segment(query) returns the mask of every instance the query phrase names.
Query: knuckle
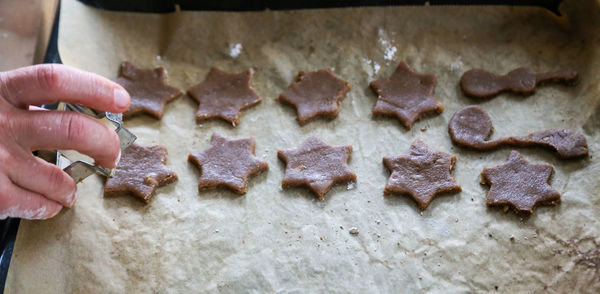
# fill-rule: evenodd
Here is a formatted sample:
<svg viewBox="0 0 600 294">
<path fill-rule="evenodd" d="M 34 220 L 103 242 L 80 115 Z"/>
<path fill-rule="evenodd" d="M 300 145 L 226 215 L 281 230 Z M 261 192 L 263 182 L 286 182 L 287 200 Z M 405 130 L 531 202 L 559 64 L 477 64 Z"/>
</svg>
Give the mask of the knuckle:
<svg viewBox="0 0 600 294">
<path fill-rule="evenodd" d="M 6 144 L 12 142 L 16 143 L 20 141 L 20 138 L 27 134 L 27 130 L 30 128 L 31 122 L 30 120 L 22 119 L 22 116 L 9 114 L 5 116 L 0 115 L 0 126 L 2 127 L 0 131 L 0 135 Z"/>
<path fill-rule="evenodd" d="M 41 65 L 36 68 L 34 72 L 37 82 L 40 87 L 45 89 L 52 90 L 56 89 L 60 87 L 61 75 L 60 77 L 58 65 L 52 64 L 44 64 L 46 65 Z"/>
<path fill-rule="evenodd" d="M 66 114 L 62 116 L 60 124 L 61 128 L 65 133 L 65 138 L 68 143 L 79 143 L 85 139 L 86 127 L 86 122 L 81 116 L 72 114 Z"/>
<path fill-rule="evenodd" d="M 59 168 L 55 166 L 51 166 L 48 171 L 46 175 L 49 185 L 48 189 L 49 193 L 66 194 L 66 191 L 72 190 L 74 189 L 68 180 L 66 174 Z"/>
</svg>

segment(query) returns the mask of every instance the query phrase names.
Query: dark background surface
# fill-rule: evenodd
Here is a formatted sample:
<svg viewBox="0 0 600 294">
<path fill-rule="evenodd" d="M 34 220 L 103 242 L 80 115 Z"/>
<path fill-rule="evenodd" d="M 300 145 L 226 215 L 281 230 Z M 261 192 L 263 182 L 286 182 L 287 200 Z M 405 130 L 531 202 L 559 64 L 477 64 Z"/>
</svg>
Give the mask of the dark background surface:
<svg viewBox="0 0 600 294">
<path fill-rule="evenodd" d="M 544 7 L 558 14 L 558 5 L 563 0 L 306 0 L 302 1 L 268 0 L 230 0 L 224 1 L 212 0 L 208 1 L 190 0 L 137 1 L 109 0 L 79 0 L 88 5 L 108 10 L 146 12 L 171 12 L 175 10 L 175 5 L 179 5 L 182 10 L 214 10 L 237 11 L 263 10 L 267 9 L 276 10 L 323 8 L 340 7 L 363 6 L 411 5 L 444 5 L 518 5 L 539 6 Z"/>
<path fill-rule="evenodd" d="M 412 5 L 454 5 L 505 5 L 536 6 L 543 7 L 557 14 L 559 5 L 563 0 L 429 0 L 345 0 L 306 0 L 302 1 L 246 0 L 212 0 L 208 1 L 192 0 L 137 0 L 133 1 L 115 0 L 78 0 L 87 5 L 107 10 L 158 13 L 164 13 L 173 12 L 177 4 L 183 10 L 252 11 L 269 9 L 274 10 L 303 9 L 362 6 Z M 20 219 L 10 218 L 0 221 L 0 285 L 3 293 Z M 43 63 L 61 63 L 57 45 L 57 40 L 60 10 L 59 5 L 54 23 L 49 43 Z M 50 104 L 47 108 L 53 108 Z"/>
</svg>

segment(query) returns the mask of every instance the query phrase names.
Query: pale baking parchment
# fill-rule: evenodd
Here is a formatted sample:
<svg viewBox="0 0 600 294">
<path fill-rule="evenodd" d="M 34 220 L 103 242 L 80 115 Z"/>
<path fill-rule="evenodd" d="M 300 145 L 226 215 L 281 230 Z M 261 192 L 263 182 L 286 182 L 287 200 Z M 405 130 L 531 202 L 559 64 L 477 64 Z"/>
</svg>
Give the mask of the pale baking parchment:
<svg viewBox="0 0 600 294">
<path fill-rule="evenodd" d="M 162 121 L 140 116 L 125 122 L 144 145 L 163 144 L 169 149 L 168 166 L 178 173 L 180 181 L 160 189 L 149 205 L 131 197 L 103 199 L 101 177 L 92 177 L 80 184 L 77 205 L 48 221 L 22 221 L 7 282 L 7 293 L 58 293 L 297 292 L 407 292 L 596 292 L 600 291 L 599 238 L 600 115 L 599 64 L 600 29 L 596 20 L 600 10 L 596 1 L 566 1 L 561 10 L 568 16 L 558 17 L 540 8 L 514 7 L 392 7 L 231 13 L 223 12 L 188 12 L 160 15 L 98 11 L 71 0 L 64 0 L 61 10 L 59 49 L 64 63 L 115 79 L 120 61 L 128 60 L 142 67 L 166 66 L 172 85 L 185 89 L 203 80 L 211 65 L 236 73 L 252 67 L 256 72 L 253 86 L 264 101 L 242 113 L 241 122 L 235 129 L 220 120 L 195 124 L 196 103 L 186 95 L 168 104 Z M 484 206 L 487 187 L 479 185 L 481 169 L 504 162 L 511 149 L 477 153 L 453 146 L 446 131 L 449 118 L 461 107 L 478 102 L 491 114 L 496 131 L 494 136 L 518 135 L 549 128 L 570 128 L 586 134 L 592 155 L 587 159 L 567 161 L 556 159 L 548 150 L 518 149 L 529 161 L 550 163 L 556 168 L 552 184 L 562 195 L 562 203 L 555 207 L 541 207 L 528 219 Z M 423 213 L 406 196 L 382 196 L 388 173 L 381 164 L 382 157 L 405 152 L 417 137 L 436 149 L 459 156 L 453 175 L 462 186 L 462 193 L 440 196 Z M 318 135 L 331 145 L 354 145 L 350 166 L 358 174 L 358 183 L 333 187 L 322 203 L 306 189 L 280 189 L 284 166 L 276 157 L 276 149 L 296 147 L 310 135 Z M 256 155 L 268 161 L 270 170 L 250 180 L 245 197 L 221 190 L 197 192 L 198 170 L 187 161 L 188 153 L 206 148 L 213 131 L 232 137 L 256 136 Z M 441 115 L 423 119 L 408 132 L 394 119 L 373 119 L 370 113 L 376 98 L 367 84 L 374 79 L 389 76 L 402 59 L 418 72 L 437 74 L 438 82 L 434 95 L 447 108 Z M 501 73 L 526 65 L 538 71 L 575 68 L 582 78 L 576 87 L 547 85 L 528 98 L 505 94 L 483 103 L 464 97 L 457 85 L 461 75 L 473 66 Z M 300 128 L 293 109 L 275 101 L 300 70 L 314 70 L 329 67 L 354 86 L 340 106 L 340 116 L 332 121 L 318 120 Z M 347 231 L 354 226 L 361 232 L 354 237 Z"/>
</svg>

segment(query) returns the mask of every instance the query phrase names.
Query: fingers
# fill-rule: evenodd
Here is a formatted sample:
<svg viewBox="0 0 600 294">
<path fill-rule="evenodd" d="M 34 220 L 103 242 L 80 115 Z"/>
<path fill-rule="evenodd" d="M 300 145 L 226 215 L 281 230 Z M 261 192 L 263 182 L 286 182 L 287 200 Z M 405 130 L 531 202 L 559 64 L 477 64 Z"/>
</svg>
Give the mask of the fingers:
<svg viewBox="0 0 600 294">
<path fill-rule="evenodd" d="M 12 169 L 8 170 L 8 176 L 12 182 L 20 187 L 43 196 L 49 199 L 59 203 L 67 207 L 71 207 L 75 201 L 75 194 L 77 187 L 73 179 L 57 166 L 49 163 L 28 153 L 18 160 L 18 164 Z"/>
<path fill-rule="evenodd" d="M 0 176 L 0 218 L 13 217 L 17 217 L 27 219 L 45 219 L 50 218 L 59 213 L 63 206 L 40 195 L 17 186 L 4 176 Z"/>
<path fill-rule="evenodd" d="M 101 76 L 59 64 L 41 64 L 43 65 L 30 66 L 7 72 L 0 72 L 0 94 L 15 106 L 24 109 L 30 105 L 37 105 L 48 104 L 60 101 L 80 104 L 97 110 L 120 113 L 128 109 L 130 101 L 130 96 L 121 86 Z"/>
<path fill-rule="evenodd" d="M 74 150 L 87 155 L 93 158 L 97 164 L 109 168 L 114 168 L 120 152 L 119 140 L 117 134 L 104 124 L 82 114 L 70 112 L 56 111 L 30 111 L 19 117 L 15 134 L 18 138 L 19 144 L 32 151 L 41 149 L 54 150 Z"/>
</svg>

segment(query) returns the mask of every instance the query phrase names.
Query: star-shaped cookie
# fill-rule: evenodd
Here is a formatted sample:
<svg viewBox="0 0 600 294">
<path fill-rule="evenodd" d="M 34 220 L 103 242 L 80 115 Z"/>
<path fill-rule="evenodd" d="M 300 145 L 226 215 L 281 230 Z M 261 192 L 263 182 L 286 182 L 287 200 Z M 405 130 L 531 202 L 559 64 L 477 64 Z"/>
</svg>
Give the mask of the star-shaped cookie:
<svg viewBox="0 0 600 294">
<path fill-rule="evenodd" d="M 177 175 L 165 166 L 167 154 L 167 149 L 162 146 L 155 146 L 145 147 L 134 143 L 124 150 L 118 165 L 114 176 L 106 180 L 104 191 L 104 196 L 107 197 L 129 194 L 139 198 L 148 203 L 153 195 L 153 193 L 158 187 L 166 185 L 177 180 Z"/>
<path fill-rule="evenodd" d="M 315 193 L 320 200 L 335 183 L 351 181 L 356 181 L 356 176 L 350 169 L 347 164 L 352 150 L 352 146 L 329 146 L 318 137 L 314 136 L 309 138 L 297 149 L 281 150 L 278 151 L 278 156 L 286 165 L 285 175 L 282 181 L 282 187 L 305 186 Z"/>
<path fill-rule="evenodd" d="M 297 113 L 297 120 L 302 126 L 312 119 L 320 116 L 332 119 L 336 118 L 339 112 L 339 104 L 344 98 L 347 92 L 351 89 L 351 85 L 345 81 L 334 76 L 330 69 L 325 69 L 321 70 L 309 72 L 300 71 L 296 79 L 279 97 L 280 102 L 296 107 Z"/>
<path fill-rule="evenodd" d="M 461 188 L 451 176 L 450 171 L 454 168 L 456 157 L 447 153 L 435 151 L 429 148 L 425 143 L 420 140 L 416 140 L 412 144 L 406 154 L 395 156 L 383 157 L 383 163 L 391 173 L 384 190 L 384 195 L 395 194 L 402 194 L 409 195 L 418 205 L 421 210 L 424 210 L 437 195 L 441 193 L 453 193 L 460 192 Z"/>
<path fill-rule="evenodd" d="M 261 172 L 268 169 L 267 162 L 260 160 L 254 155 L 255 149 L 255 141 L 253 137 L 234 139 L 229 139 L 215 132 L 211 137 L 210 146 L 201 152 L 190 154 L 188 160 L 196 165 L 200 168 L 201 172 L 198 185 L 199 191 L 220 186 L 229 188 L 236 193 L 242 195 L 246 193 L 248 178 Z"/>
<path fill-rule="evenodd" d="M 259 103 L 261 99 L 254 91 L 251 87 L 253 74 L 253 70 L 249 69 L 238 74 L 229 73 L 214 67 L 210 70 L 205 80 L 189 89 L 187 93 L 199 103 L 199 107 L 195 117 L 197 122 L 213 118 L 220 118 L 230 123 L 235 127 L 239 122 L 239 118 L 241 110 L 248 108 Z"/>
<path fill-rule="evenodd" d="M 444 109 L 443 105 L 432 97 L 437 80 L 434 75 L 420 74 L 413 72 L 405 62 L 401 62 L 395 71 L 389 78 L 382 79 L 371 82 L 370 86 L 374 92 L 378 95 L 378 99 L 372 111 L 373 115 L 395 116 L 406 129 L 410 129 L 416 120 L 420 119 L 424 114 L 434 114 L 441 113 Z"/>
<path fill-rule="evenodd" d="M 158 119 L 162 118 L 166 103 L 182 95 L 184 92 L 167 84 L 167 71 L 162 67 L 157 67 L 153 69 L 141 69 L 126 61 L 121 63 L 119 76 L 116 82 L 125 88 L 131 97 L 131 101 L 129 109 L 123 113 L 124 119 L 137 114 L 144 113 L 148 114 Z"/>
<path fill-rule="evenodd" d="M 560 193 L 550 186 L 550 182 L 553 172 L 553 166 L 545 164 L 532 164 L 528 162 L 516 151 L 511 151 L 509 156 L 507 162 L 494 167 L 484 169 L 481 174 L 482 178 L 481 180 L 482 184 L 490 185 L 490 189 L 486 197 L 486 204 L 489 206 L 511 206 L 515 208 L 517 212 L 523 212 L 532 213 L 537 206 L 541 204 L 555 204 L 560 202 Z"/>
</svg>

